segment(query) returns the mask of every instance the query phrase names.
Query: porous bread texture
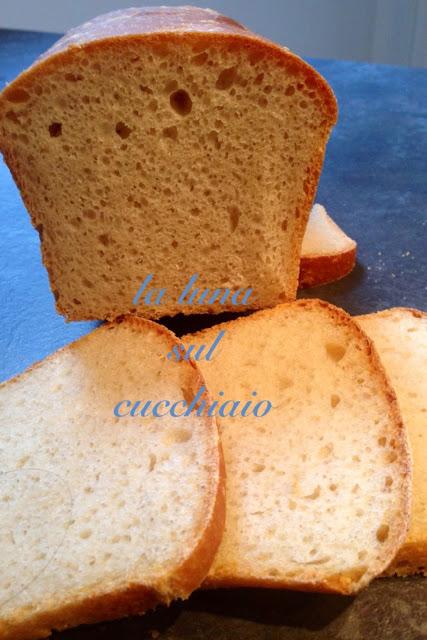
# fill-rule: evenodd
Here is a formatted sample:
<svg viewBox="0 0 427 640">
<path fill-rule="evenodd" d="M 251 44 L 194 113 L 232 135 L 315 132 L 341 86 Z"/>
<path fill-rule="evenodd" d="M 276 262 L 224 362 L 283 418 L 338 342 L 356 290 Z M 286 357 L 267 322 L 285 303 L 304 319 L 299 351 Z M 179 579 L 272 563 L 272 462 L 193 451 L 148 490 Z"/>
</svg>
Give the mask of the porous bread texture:
<svg viewBox="0 0 427 640">
<path fill-rule="evenodd" d="M 325 80 L 296 55 L 245 30 L 211 10 L 168 8 L 112 13 L 80 27 L 62 41 L 5 89 L 0 97 L 0 147 L 41 238 L 43 260 L 47 268 L 58 311 L 71 320 L 114 318 L 128 312 L 153 318 L 180 313 L 214 313 L 235 309 L 230 296 L 225 304 L 179 305 L 177 299 L 192 273 L 198 273 L 201 287 L 237 289 L 251 287 L 256 291 L 244 308 L 262 308 L 296 296 L 301 242 L 322 165 L 326 142 L 337 115 L 335 97 Z M 149 273 L 154 274 L 153 286 L 168 288 L 161 305 L 132 302 L 141 283 Z"/>
<path fill-rule="evenodd" d="M 299 282 L 301 288 L 323 285 L 340 279 L 348 275 L 354 267 L 356 259 L 357 244 L 340 228 L 328 214 L 325 208 L 319 204 L 315 204 L 311 211 L 302 243 Z"/>
<path fill-rule="evenodd" d="M 220 328 L 227 331 L 211 361 L 200 361 L 201 368 L 213 397 L 224 390 L 224 397 L 244 401 L 252 398 L 251 392 L 256 390 L 258 399 L 269 399 L 274 407 L 265 417 L 218 417 L 226 468 L 226 523 L 224 536 L 206 581 L 205 586 L 254 586 L 348 593 L 355 593 L 386 568 L 404 539 L 408 529 L 410 486 L 410 462 L 405 431 L 402 424 L 395 397 L 371 343 L 355 322 L 345 312 L 320 301 L 301 300 L 251 315 L 184 338 L 185 344 L 209 343 Z"/>
<path fill-rule="evenodd" d="M 186 362 L 171 364 L 165 357 L 177 340 L 169 331 L 148 321 L 136 318 L 105 326 L 60 351 L 0 388 L 0 539 L 2 566 L 0 581 L 0 638 L 18 640 L 48 636 L 51 630 L 144 612 L 158 603 L 187 597 L 204 579 L 222 535 L 224 516 L 223 470 L 217 429 L 214 420 L 206 417 L 170 418 L 114 418 L 113 408 L 120 399 L 182 399 L 197 390 L 204 381 L 194 364 Z"/>
<path fill-rule="evenodd" d="M 426 575 L 427 569 L 427 383 L 427 314 L 417 310 L 406 308 L 395 308 L 368 315 L 359 316 L 357 320 L 365 332 L 372 338 L 396 392 L 403 419 L 407 426 L 413 461 L 413 495 L 410 526 L 408 536 L 393 562 L 387 570 L 388 575 L 396 574 L 402 576 L 420 573 Z"/>
</svg>

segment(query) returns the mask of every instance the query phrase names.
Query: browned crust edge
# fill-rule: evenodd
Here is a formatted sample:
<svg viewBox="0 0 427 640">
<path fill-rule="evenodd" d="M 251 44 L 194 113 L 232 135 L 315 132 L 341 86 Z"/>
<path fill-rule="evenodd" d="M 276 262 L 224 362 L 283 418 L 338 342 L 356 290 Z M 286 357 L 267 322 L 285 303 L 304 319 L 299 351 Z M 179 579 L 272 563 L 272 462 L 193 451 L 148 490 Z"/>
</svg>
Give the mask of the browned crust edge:
<svg viewBox="0 0 427 640">
<path fill-rule="evenodd" d="M 362 314 L 354 317 L 356 323 L 360 319 L 369 318 L 377 316 L 385 316 L 392 315 L 395 311 L 402 313 L 402 312 L 417 318 L 422 318 L 427 317 L 427 312 L 413 308 L 409 307 L 392 307 L 378 311 L 368 314 Z"/>
<path fill-rule="evenodd" d="M 71 603 L 26 617 L 17 610 L 13 623 L 0 620 L 0 638 L 7 640 L 28 640 L 50 636 L 52 629 L 61 630 L 71 627 L 119 618 L 131 615 L 139 615 L 161 603 L 167 604 L 174 598 L 187 598 L 193 590 L 199 587 L 210 567 L 222 538 L 225 520 L 225 470 L 222 449 L 215 420 L 205 416 L 206 430 L 216 442 L 212 449 L 212 467 L 216 466 L 218 470 L 216 477 L 212 476 L 211 486 L 206 488 L 205 508 L 201 520 L 205 524 L 187 557 L 165 580 L 154 585 L 139 584 L 129 576 L 126 585 L 116 591 L 96 596 L 84 592 Z M 165 337 L 171 345 L 181 344 L 180 340 L 168 329 L 151 321 L 127 315 L 115 323 L 107 323 L 96 329 L 95 332 L 104 332 L 122 322 L 135 326 L 141 331 L 148 328 Z M 16 383 L 30 374 L 34 369 L 55 358 L 57 354 L 75 348 L 80 342 L 91 339 L 91 332 L 36 363 L 20 374 L 1 384 L 0 388 L 6 385 Z M 206 385 L 201 372 L 193 361 L 186 361 L 187 365 L 192 367 L 196 377 L 195 381 L 197 385 Z"/>
<path fill-rule="evenodd" d="M 363 344 L 371 366 L 372 373 L 376 375 L 390 407 L 390 420 L 394 423 L 401 473 L 404 483 L 400 498 L 401 500 L 400 517 L 401 525 L 400 530 L 389 542 L 383 558 L 360 578 L 357 574 L 357 570 L 330 576 L 321 581 L 303 582 L 285 577 L 277 580 L 267 579 L 261 576 L 242 574 L 219 575 L 221 576 L 209 575 L 202 585 L 207 588 L 230 586 L 247 586 L 335 593 L 350 595 L 365 587 L 371 580 L 385 571 L 406 538 L 409 529 L 412 481 L 412 469 L 410 449 L 406 431 L 400 412 L 396 395 L 372 341 L 353 318 L 343 310 L 320 299 L 303 299 L 293 302 L 285 303 L 274 308 L 261 311 L 249 316 L 238 318 L 230 322 L 215 325 L 215 330 L 239 323 L 251 322 L 256 315 L 269 316 L 289 307 L 322 308 L 339 324 L 346 325 Z M 202 331 L 182 336 L 184 343 L 213 329 L 207 329 Z"/>
<path fill-rule="evenodd" d="M 356 261 L 357 246 L 355 246 L 346 251 L 335 255 L 315 256 L 310 257 L 302 255 L 300 264 L 299 287 L 303 289 L 322 285 L 337 281 L 348 275 L 354 268 Z"/>
</svg>

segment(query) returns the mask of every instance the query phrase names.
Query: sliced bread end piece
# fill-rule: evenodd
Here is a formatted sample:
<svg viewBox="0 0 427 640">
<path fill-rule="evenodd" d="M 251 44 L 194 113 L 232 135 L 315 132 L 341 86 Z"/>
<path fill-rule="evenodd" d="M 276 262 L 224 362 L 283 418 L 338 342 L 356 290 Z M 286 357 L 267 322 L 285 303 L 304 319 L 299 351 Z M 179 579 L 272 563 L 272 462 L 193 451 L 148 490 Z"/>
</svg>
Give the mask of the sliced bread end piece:
<svg viewBox="0 0 427 640">
<path fill-rule="evenodd" d="M 404 576 L 419 573 L 427 575 L 427 404 L 427 313 L 407 308 L 393 308 L 379 312 L 358 317 L 357 321 L 374 342 L 384 366 L 395 389 L 403 418 L 408 430 L 409 440 L 412 449 L 413 465 L 413 498 L 409 533 L 405 542 L 399 550 L 395 559 L 387 570 L 386 574 Z"/>
<path fill-rule="evenodd" d="M 213 397 L 217 399 L 222 390 L 224 399 L 256 402 L 252 396 L 272 401 L 273 409 L 263 417 L 229 415 L 230 407 L 218 418 L 227 471 L 226 523 L 224 536 L 205 586 L 253 586 L 353 593 L 365 586 L 388 566 L 407 534 L 411 480 L 407 440 L 394 394 L 370 340 L 346 313 L 321 301 L 300 300 L 214 327 L 183 339 L 186 344 L 209 344 L 222 328 L 226 331 L 212 360 L 199 362 Z"/>
<path fill-rule="evenodd" d="M 254 288 L 257 294 L 247 299 L 241 309 L 262 308 L 296 297 L 301 242 L 322 167 L 326 143 L 337 116 L 336 100 L 330 87 L 316 71 L 289 50 L 261 38 L 216 12 L 192 7 L 147 7 L 114 12 L 97 18 L 73 30 L 0 93 L 0 149 L 20 189 L 34 226 L 40 234 L 42 252 L 58 311 L 70 320 L 111 319 L 133 312 L 148 318 L 236 310 L 230 295 L 221 308 L 207 297 L 199 304 L 180 305 L 178 298 L 192 274 L 198 273 L 200 286 L 215 291 L 217 287 L 232 290 Z M 153 287 L 168 289 L 160 305 L 132 300 L 146 276 L 154 274 Z"/>
<path fill-rule="evenodd" d="M 311 210 L 302 245 L 299 281 L 299 288 L 305 288 L 318 286 L 340 280 L 351 272 L 355 265 L 356 259 L 357 245 L 334 221 L 328 214 L 325 208 L 319 204 L 315 204 Z"/>
<path fill-rule="evenodd" d="M 0 449 L 1 453 L 0 502 L 2 573 L 0 580 L 0 638 L 22 640 L 48 636 L 51 630 L 141 613 L 157 604 L 188 596 L 205 578 L 221 538 L 224 519 L 224 472 L 217 428 L 213 419 L 206 417 L 116 417 L 112 411 L 120 400 L 183 400 L 205 384 L 198 369 L 191 362 L 170 363 L 165 355 L 180 342 L 164 327 L 136 318 L 128 318 L 119 323 L 108 324 L 58 352 L 0 387 Z"/>
</svg>

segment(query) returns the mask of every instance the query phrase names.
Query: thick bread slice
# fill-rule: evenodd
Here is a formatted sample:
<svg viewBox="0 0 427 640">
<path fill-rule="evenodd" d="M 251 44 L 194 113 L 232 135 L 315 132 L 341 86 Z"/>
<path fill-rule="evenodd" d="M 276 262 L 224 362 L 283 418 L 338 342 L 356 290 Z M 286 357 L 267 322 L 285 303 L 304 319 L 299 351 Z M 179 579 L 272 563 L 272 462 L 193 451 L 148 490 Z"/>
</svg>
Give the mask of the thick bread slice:
<svg viewBox="0 0 427 640">
<path fill-rule="evenodd" d="M 400 549 L 394 561 L 388 569 L 386 574 L 409 575 L 415 573 L 427 574 L 427 349 L 427 314 L 416 310 L 405 308 L 394 308 L 376 313 L 358 317 L 357 321 L 374 342 L 387 372 L 395 389 L 404 421 L 407 427 L 413 460 L 413 498 L 409 533 L 405 543 Z"/>
<path fill-rule="evenodd" d="M 201 367 L 214 398 L 223 390 L 225 399 L 257 402 L 251 393 L 273 402 L 273 409 L 263 417 L 218 417 L 227 473 L 226 522 L 224 537 L 206 582 L 207 586 L 240 585 L 354 593 L 387 567 L 406 535 L 409 517 L 410 465 L 406 436 L 394 394 L 370 341 L 351 318 L 342 311 L 318 300 L 300 300 L 221 325 L 226 332 L 210 362 L 200 361 Z M 183 339 L 186 344 L 210 343 L 219 330 L 218 326 Z"/>
<path fill-rule="evenodd" d="M 301 242 L 320 173 L 327 140 L 338 113 L 332 89 L 316 71 L 290 51 L 257 36 L 235 22 L 211 10 L 186 6 L 121 10 L 100 17 L 70 32 L 0 94 L 0 149 L 15 178 L 42 241 L 42 252 L 59 312 L 72 320 L 113 318 L 134 311 L 146 317 L 236 310 L 230 296 L 221 308 L 207 297 L 203 304 L 183 306 L 177 300 L 191 274 L 198 273 L 200 287 L 237 289 L 251 287 L 256 291 L 241 308 L 262 308 L 295 297 L 298 282 Z M 153 286 L 168 289 L 160 305 L 133 300 L 143 280 L 153 273 Z"/>
<path fill-rule="evenodd" d="M 316 203 L 311 210 L 302 245 L 299 282 L 300 288 L 304 288 L 322 285 L 341 279 L 350 273 L 354 267 L 356 259 L 357 244 L 340 228 L 328 214 L 323 206 Z"/>
<path fill-rule="evenodd" d="M 0 638 L 20 640 L 48 636 L 51 630 L 139 613 L 159 603 L 186 597 L 205 577 L 222 535 L 224 512 L 223 472 L 216 424 L 207 417 L 170 418 L 115 418 L 113 408 L 121 399 L 183 399 L 204 383 L 197 367 L 188 363 L 170 364 L 165 355 L 178 341 L 169 331 L 151 322 L 134 318 L 99 328 L 91 334 L 60 351 L 0 387 L 0 537 L 1 559 L 0 592 Z"/>
</svg>

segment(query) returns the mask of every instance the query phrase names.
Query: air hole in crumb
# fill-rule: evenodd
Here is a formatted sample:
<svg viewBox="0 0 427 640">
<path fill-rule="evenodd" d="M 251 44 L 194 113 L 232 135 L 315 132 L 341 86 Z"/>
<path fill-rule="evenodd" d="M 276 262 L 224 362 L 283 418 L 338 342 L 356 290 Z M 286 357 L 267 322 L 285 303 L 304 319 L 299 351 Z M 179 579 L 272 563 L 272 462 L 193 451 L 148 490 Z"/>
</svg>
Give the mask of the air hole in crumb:
<svg viewBox="0 0 427 640">
<path fill-rule="evenodd" d="M 83 80 L 83 76 L 79 74 L 71 73 L 66 73 L 65 76 L 65 80 L 66 80 L 70 82 L 77 82 Z"/>
<path fill-rule="evenodd" d="M 320 495 L 320 486 L 317 486 L 311 494 L 304 496 L 304 498 L 309 499 L 313 499 L 311 500 L 317 499 Z"/>
<path fill-rule="evenodd" d="M 236 78 L 237 70 L 235 66 L 228 68 L 221 71 L 218 77 L 215 85 L 217 89 L 224 90 L 230 88 L 233 84 Z"/>
<path fill-rule="evenodd" d="M 204 52 L 197 55 L 192 58 L 193 63 L 200 66 L 206 63 L 208 59 L 208 53 L 206 52 Z"/>
<path fill-rule="evenodd" d="M 217 131 L 213 130 L 207 134 L 207 138 L 210 143 L 217 149 L 221 148 L 221 143 L 220 143 Z"/>
<path fill-rule="evenodd" d="M 92 531 L 90 529 L 86 529 L 86 530 L 81 531 L 80 536 L 81 539 L 87 539 L 92 535 Z"/>
<path fill-rule="evenodd" d="M 178 246 L 178 242 L 175 240 L 174 239 L 171 243 L 171 245 L 173 248 L 177 248 Z"/>
<path fill-rule="evenodd" d="M 389 526 L 385 524 L 383 524 L 377 529 L 376 536 L 378 541 L 382 543 L 386 541 L 388 537 L 389 533 Z"/>
<path fill-rule="evenodd" d="M 283 231 L 286 231 L 288 227 L 288 221 L 285 219 L 284 219 L 281 224 L 281 227 Z"/>
<path fill-rule="evenodd" d="M 325 347 L 327 354 L 333 361 L 338 362 L 343 358 L 346 352 L 346 347 L 340 344 L 336 343 L 326 343 Z"/>
<path fill-rule="evenodd" d="M 381 447 L 385 447 L 387 442 L 387 441 L 386 437 L 380 437 L 378 440 L 378 445 Z"/>
<path fill-rule="evenodd" d="M 188 429 L 180 428 L 170 429 L 167 434 L 167 438 L 168 442 L 175 444 L 184 443 L 190 440 L 192 436 L 192 432 Z"/>
<path fill-rule="evenodd" d="M 290 96 L 294 94 L 295 92 L 295 88 L 291 85 L 290 85 L 286 88 L 285 93 L 285 95 L 288 96 Z"/>
<path fill-rule="evenodd" d="M 101 241 L 99 242 L 105 246 L 108 246 L 110 240 L 108 234 L 102 234 L 98 236 L 98 240 Z"/>
<path fill-rule="evenodd" d="M 289 388 L 293 386 L 294 382 L 291 378 L 285 376 L 281 378 L 278 380 L 280 390 L 284 390 Z"/>
<path fill-rule="evenodd" d="M 81 305 L 81 301 L 75 298 L 73 299 L 73 303 L 77 305 Z"/>
<path fill-rule="evenodd" d="M 264 464 L 256 463 L 253 466 L 253 472 L 257 473 L 261 472 L 265 470 L 265 466 Z"/>
<path fill-rule="evenodd" d="M 117 122 L 115 129 L 116 133 L 123 139 L 124 139 L 128 138 L 131 132 L 131 129 L 124 123 L 120 121 L 121 122 Z"/>
<path fill-rule="evenodd" d="M 338 395 L 334 394 L 332 394 L 330 400 L 331 407 L 334 408 L 340 403 L 341 399 Z"/>
<path fill-rule="evenodd" d="M 163 129 L 163 136 L 170 139 L 175 140 L 177 140 L 178 136 L 178 130 L 176 126 L 171 126 Z"/>
<path fill-rule="evenodd" d="M 393 482 L 393 478 L 391 476 L 387 476 L 385 479 L 385 486 L 388 488 L 392 486 Z"/>
<path fill-rule="evenodd" d="M 7 92 L 6 96 L 5 96 L 8 101 L 14 103 L 20 103 L 27 102 L 30 98 L 30 94 L 26 91 L 24 89 L 16 88 Z"/>
<path fill-rule="evenodd" d="M 238 225 L 240 216 L 240 212 L 238 208 L 235 206 L 233 206 L 228 208 L 231 232 L 235 231 Z"/>
<path fill-rule="evenodd" d="M 49 126 L 49 133 L 51 137 L 58 137 L 62 135 L 62 124 L 58 122 L 52 122 Z"/>
<path fill-rule="evenodd" d="M 156 462 L 157 460 L 155 455 L 154 454 L 150 454 L 149 457 L 149 469 L 148 467 L 149 472 L 152 472 L 156 464 Z"/>
<path fill-rule="evenodd" d="M 191 112 L 192 108 L 192 101 L 190 96 L 185 90 L 181 89 L 176 91 L 170 95 L 170 104 L 173 109 L 177 113 L 182 116 L 186 116 Z"/>
</svg>

